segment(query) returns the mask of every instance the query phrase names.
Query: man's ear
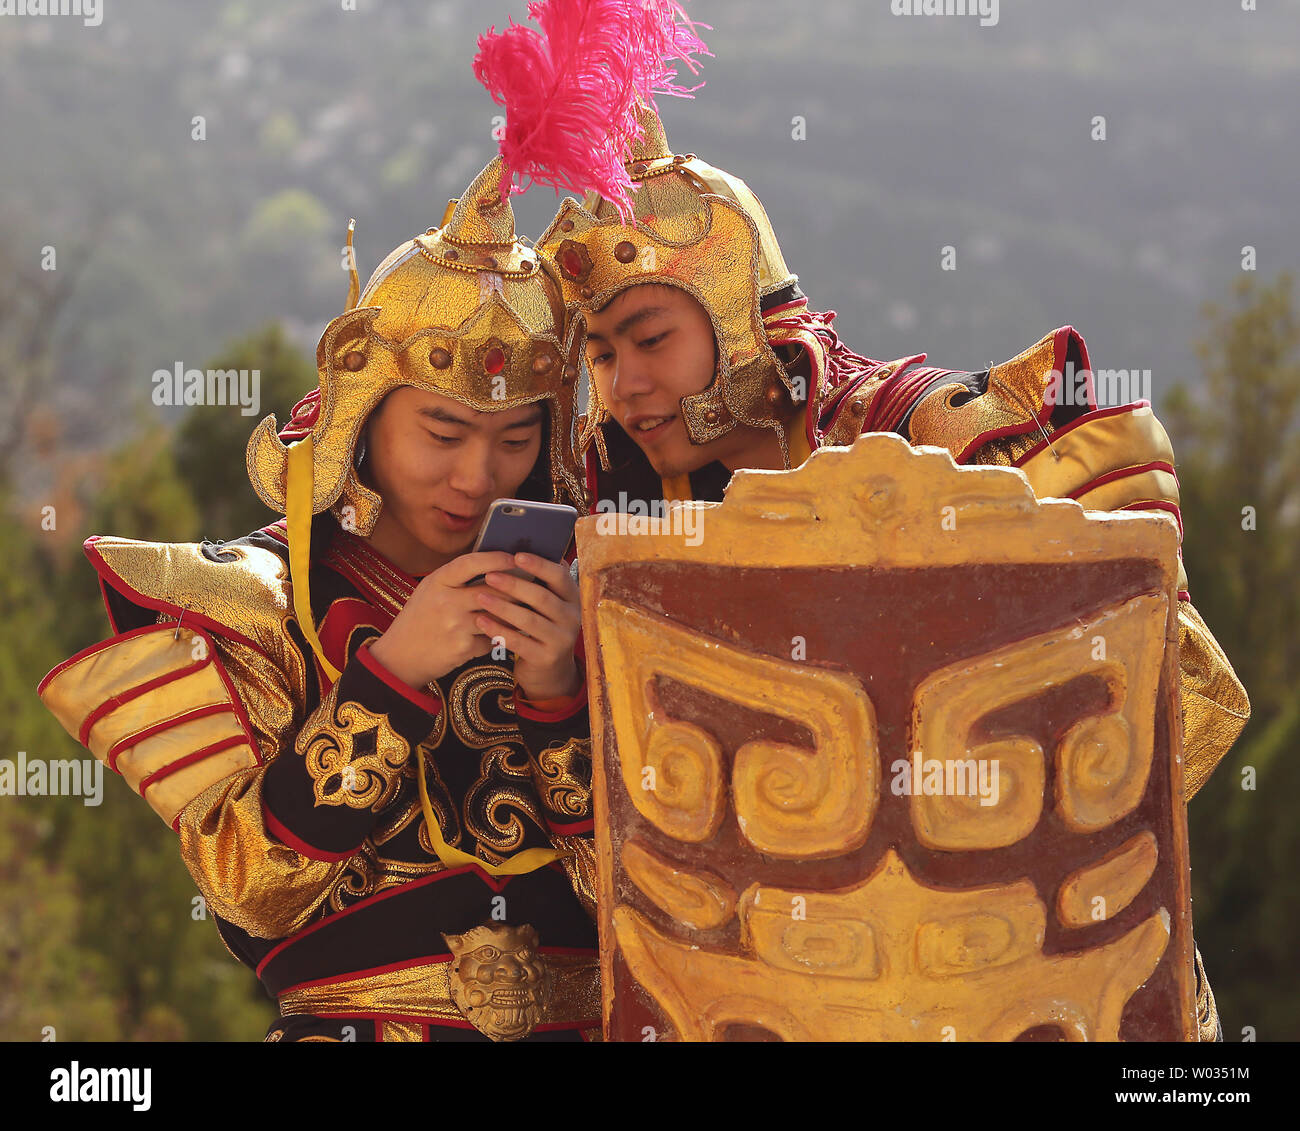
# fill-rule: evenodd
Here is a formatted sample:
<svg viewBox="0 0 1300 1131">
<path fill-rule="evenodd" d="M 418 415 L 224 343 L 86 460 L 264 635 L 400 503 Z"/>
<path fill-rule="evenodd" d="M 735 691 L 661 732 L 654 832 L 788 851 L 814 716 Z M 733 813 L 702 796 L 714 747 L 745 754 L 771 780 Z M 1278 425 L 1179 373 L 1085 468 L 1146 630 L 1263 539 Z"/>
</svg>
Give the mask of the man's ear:
<svg viewBox="0 0 1300 1131">
<path fill-rule="evenodd" d="M 374 463 L 374 449 L 372 438 L 375 422 L 388 398 L 385 396 L 368 416 L 359 434 L 353 457 L 353 465 L 359 480 L 366 486 L 374 490 L 375 485 L 372 472 Z"/>
</svg>

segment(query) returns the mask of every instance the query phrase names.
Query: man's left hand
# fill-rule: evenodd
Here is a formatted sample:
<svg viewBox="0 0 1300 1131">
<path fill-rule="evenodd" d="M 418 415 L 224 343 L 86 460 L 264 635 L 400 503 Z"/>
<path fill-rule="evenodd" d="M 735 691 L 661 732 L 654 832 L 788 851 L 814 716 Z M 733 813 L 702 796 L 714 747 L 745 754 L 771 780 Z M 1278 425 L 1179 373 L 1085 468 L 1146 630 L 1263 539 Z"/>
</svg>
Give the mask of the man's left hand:
<svg viewBox="0 0 1300 1131">
<path fill-rule="evenodd" d="M 574 696 L 582 684 L 574 652 L 581 626 L 578 586 L 565 563 L 557 563 L 529 554 L 516 554 L 514 563 L 537 580 L 527 580 L 504 573 L 487 573 L 484 580 L 491 591 L 482 592 L 483 607 L 491 616 L 481 615 L 476 619 L 482 633 L 502 642 L 515 656 L 515 680 L 522 695 L 531 701 Z"/>
</svg>

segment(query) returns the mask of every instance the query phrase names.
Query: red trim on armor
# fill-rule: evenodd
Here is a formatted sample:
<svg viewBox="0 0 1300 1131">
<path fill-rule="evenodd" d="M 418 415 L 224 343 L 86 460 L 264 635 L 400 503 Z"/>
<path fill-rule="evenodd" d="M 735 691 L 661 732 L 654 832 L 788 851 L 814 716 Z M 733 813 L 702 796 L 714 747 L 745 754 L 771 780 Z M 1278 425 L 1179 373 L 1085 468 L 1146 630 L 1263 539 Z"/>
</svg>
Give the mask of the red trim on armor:
<svg viewBox="0 0 1300 1131">
<path fill-rule="evenodd" d="M 454 956 L 448 951 L 413 958 L 397 962 L 351 971 L 345 974 L 319 978 L 290 985 L 278 991 L 277 997 L 304 989 L 341 983 L 381 974 L 395 972 L 417 966 L 450 962 Z"/>
<path fill-rule="evenodd" d="M 800 308 L 807 307 L 809 299 L 805 298 L 793 299 L 782 304 L 768 308 L 762 312 L 763 319 L 766 321 L 785 311 Z"/>
<path fill-rule="evenodd" d="M 362 1012 L 342 1012 L 314 1013 L 309 1016 L 332 1020 L 348 1020 L 363 1019 L 375 1022 L 387 1021 L 423 1025 L 430 1025 L 430 1020 L 426 1016 L 364 1011 Z M 471 1022 L 449 1019 L 438 1019 L 435 1023 L 441 1027 L 464 1029 L 475 1029 Z M 377 1025 L 377 1033 L 376 1040 L 383 1041 Z M 538 1026 L 533 1031 L 543 1028 Z"/>
<path fill-rule="evenodd" d="M 249 743 L 258 764 L 263 764 L 264 760 L 242 700 L 238 694 L 230 677 L 220 659 L 214 643 L 210 637 L 203 634 L 209 648 L 209 657 L 228 692 L 236 715 L 248 737 Z"/>
<path fill-rule="evenodd" d="M 935 375 L 929 366 L 914 372 L 908 372 L 912 365 L 924 362 L 927 355 L 922 354 L 908 360 L 892 377 L 888 378 L 873 402 L 869 431 L 894 431 L 920 393 L 933 382 Z M 864 431 L 868 429 L 864 419 Z"/>
<path fill-rule="evenodd" d="M 594 819 L 589 818 L 583 821 L 571 824 L 560 824 L 547 821 L 548 830 L 555 835 L 560 836 L 581 835 L 594 831 Z"/>
<path fill-rule="evenodd" d="M 1191 601 L 1189 590 L 1179 590 L 1177 593 L 1177 599 L 1180 601 Z"/>
<path fill-rule="evenodd" d="M 502 892 L 515 877 L 508 876 L 494 877 L 471 864 L 435 873 L 419 880 L 412 880 L 353 905 L 303 929 L 279 943 L 269 951 L 259 963 L 255 972 L 259 977 L 268 963 L 281 952 L 300 939 L 349 915 L 363 911 L 381 901 L 411 892 L 417 888 L 442 881 L 467 873 L 475 873 L 479 879 L 495 892 Z M 350 853 L 337 858 L 346 859 Z"/>
<path fill-rule="evenodd" d="M 180 619 L 183 615 L 185 623 L 196 623 L 212 632 L 247 645 L 268 659 L 272 659 L 256 641 L 232 628 L 193 610 L 187 610 L 168 602 L 142 594 L 129 585 L 109 567 L 93 544 L 104 536 L 91 536 L 83 546 L 84 551 L 103 582 L 107 581 L 115 590 L 141 607 L 170 614 Z"/>
<path fill-rule="evenodd" d="M 424 577 L 410 574 L 393 563 L 362 538 L 340 529 L 336 533 L 327 553 L 332 558 L 352 566 L 390 595 L 405 602 Z"/>
<path fill-rule="evenodd" d="M 331 1020 L 348 1020 L 360 1018 L 372 1021 L 384 1021 L 420 1024 L 427 1029 L 438 1028 L 450 1028 L 466 1030 L 476 1030 L 468 1020 L 441 1018 L 431 1019 L 425 1016 L 366 1011 L 362 1012 L 346 1012 L 314 1013 L 310 1016 Z M 543 1023 L 535 1026 L 532 1032 L 579 1030 L 597 1027 L 601 1023 L 599 1017 L 575 1021 Z"/>
<path fill-rule="evenodd" d="M 264 822 L 269 832 L 288 847 L 310 859 L 322 862 L 333 863 L 348 859 L 357 851 L 355 847 L 343 852 L 331 853 L 313 846 L 299 837 L 273 815 L 263 798 L 262 810 Z"/>
<path fill-rule="evenodd" d="M 102 576 L 97 576 L 98 583 L 107 618 L 114 633 L 121 633 L 121 627 L 113 614 L 109 599 L 109 588 Z"/>
<path fill-rule="evenodd" d="M 1140 400 L 1129 404 L 1094 410 L 1079 417 L 1060 428 L 1053 431 L 1050 438 L 1054 440 L 1081 426 L 1107 417 L 1129 412 L 1142 407 L 1150 407 L 1150 401 Z M 1013 462 L 1012 466 L 1019 467 L 1048 447 L 1048 442 L 1044 440 L 1038 442 L 1023 455 Z"/>
<path fill-rule="evenodd" d="M 331 602 L 325 615 L 318 626 L 318 636 L 326 657 L 341 671 L 346 667 L 349 657 L 348 644 L 358 630 L 368 628 L 379 636 L 392 624 L 393 616 L 388 611 L 358 597 L 340 597 Z"/>
<path fill-rule="evenodd" d="M 368 599 L 365 603 L 370 607 L 379 609 L 392 618 L 394 608 L 399 610 L 404 602 L 391 593 L 379 590 L 373 581 L 347 561 L 328 552 L 321 562 L 344 578 Z"/>
<path fill-rule="evenodd" d="M 236 713 L 233 704 L 213 704 L 191 710 L 143 729 L 119 740 L 111 746 L 105 757 L 106 763 L 111 770 L 118 773 L 116 762 L 121 752 L 158 733 L 213 714 L 229 712 Z"/>
<path fill-rule="evenodd" d="M 357 650 L 355 656 L 363 666 L 393 690 L 418 707 L 435 717 L 442 711 L 442 705 L 440 700 L 416 690 L 388 671 L 370 652 L 370 641 L 366 641 Z"/>
<path fill-rule="evenodd" d="M 48 672 L 38 685 L 36 694 L 41 695 L 50 681 L 70 666 L 98 652 L 130 638 L 162 629 L 174 630 L 175 625 L 163 625 L 151 624 L 119 634 L 86 647 L 60 663 Z"/>
<path fill-rule="evenodd" d="M 1096 399 L 1088 353 L 1082 337 L 1072 326 L 1063 326 L 1054 331 L 1052 372 L 1062 373 L 1068 346 L 1071 341 L 1077 341 L 1082 363 L 1082 371 L 1088 374 L 1086 385 L 1088 401 L 1092 411 L 1096 411 Z M 989 430 L 975 437 L 959 456 L 954 456 L 955 462 L 962 463 L 976 450 L 991 441 L 1005 436 L 1022 435 L 1047 422 L 1056 406 L 1055 401 L 1049 402 L 1044 394 L 1042 407 L 1030 422 L 1020 422 Z"/>
<path fill-rule="evenodd" d="M 1153 470 L 1165 471 L 1172 475 L 1174 471 L 1173 465 L 1165 461 L 1151 461 L 1146 463 L 1118 469 L 1106 473 L 1070 492 L 1066 497 L 1077 500 L 1084 493 L 1113 481 Z"/>
<path fill-rule="evenodd" d="M 142 780 L 138 792 L 143 797 L 146 790 L 156 782 L 187 766 L 234 746 L 249 745 L 245 736 L 232 736 L 202 748 L 162 767 Z"/>
<path fill-rule="evenodd" d="M 1071 324 L 1058 329 L 1057 334 L 1064 334 L 1077 341 L 1083 368 L 1089 373 L 1090 377 L 1087 387 L 1092 398 L 1092 402 L 1095 407 L 1095 389 L 1091 380 L 1092 373 L 1090 359 L 1086 343 L 1082 335 Z"/>
<path fill-rule="evenodd" d="M 118 695 L 111 696 L 89 713 L 79 728 L 78 741 L 83 746 L 87 745 L 90 731 L 99 720 L 110 712 L 158 687 L 177 680 L 200 670 L 208 664 L 210 657 L 173 672 L 168 672 L 140 684 Z M 170 631 L 172 626 L 158 626 Z"/>
<path fill-rule="evenodd" d="M 207 652 L 205 659 L 185 668 L 134 688 L 127 695 L 111 698 L 96 708 L 82 725 L 79 741 L 84 745 L 93 725 L 106 712 L 165 682 L 191 674 L 210 663 L 214 666 L 230 698 L 229 704 L 208 705 L 149 728 L 114 744 L 108 752 L 108 767 L 116 772 L 116 758 L 126 743 L 137 742 L 152 734 L 185 721 L 222 710 L 229 710 L 234 713 L 259 764 L 263 759 L 245 709 L 224 666 L 221 662 L 211 635 L 200 629 L 195 632 L 205 641 Z M 118 635 L 85 648 L 52 669 L 38 685 L 37 694 L 42 694 L 48 683 L 69 666 L 125 640 L 151 632 L 177 632 L 177 625 L 164 623 L 148 625 Z"/>
<path fill-rule="evenodd" d="M 1179 540 L 1181 545 L 1183 530 L 1180 508 L 1176 505 L 1163 500 L 1140 500 L 1115 509 L 1120 510 L 1160 510 L 1168 512 L 1174 516 L 1179 528 Z"/>
</svg>

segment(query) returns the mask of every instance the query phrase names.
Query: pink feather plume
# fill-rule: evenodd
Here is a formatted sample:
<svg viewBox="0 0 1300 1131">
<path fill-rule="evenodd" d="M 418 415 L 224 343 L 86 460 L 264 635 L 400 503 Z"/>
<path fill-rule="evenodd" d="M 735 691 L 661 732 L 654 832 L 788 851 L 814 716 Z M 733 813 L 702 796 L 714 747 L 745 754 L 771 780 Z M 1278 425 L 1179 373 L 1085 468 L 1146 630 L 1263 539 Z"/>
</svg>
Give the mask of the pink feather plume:
<svg viewBox="0 0 1300 1131">
<path fill-rule="evenodd" d="M 638 101 L 654 107 L 656 95 L 690 97 L 694 89 L 678 85 L 675 62 L 684 62 L 693 74 L 699 72 L 692 55 L 709 55 L 693 24 L 677 0 L 539 0 L 528 5 L 528 15 L 542 30 L 514 23 L 498 34 L 494 26 L 479 38 L 473 72 L 498 104 L 506 108 L 506 126 L 500 149 L 508 175 L 502 191 L 523 192 L 529 182 L 580 191 L 595 189 L 629 218 L 633 185 L 623 164 L 627 149 L 641 134 L 635 117 Z"/>
</svg>

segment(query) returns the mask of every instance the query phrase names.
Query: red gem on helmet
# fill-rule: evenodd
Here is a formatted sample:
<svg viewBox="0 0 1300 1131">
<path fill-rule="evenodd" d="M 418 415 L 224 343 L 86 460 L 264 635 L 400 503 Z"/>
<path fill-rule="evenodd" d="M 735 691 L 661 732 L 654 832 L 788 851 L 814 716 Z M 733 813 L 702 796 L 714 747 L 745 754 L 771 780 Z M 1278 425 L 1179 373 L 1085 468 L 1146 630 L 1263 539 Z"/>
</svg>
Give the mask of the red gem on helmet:
<svg viewBox="0 0 1300 1131">
<path fill-rule="evenodd" d="M 561 267 L 566 274 L 573 278 L 577 278 L 582 274 L 583 266 L 581 258 L 576 251 L 567 248 L 560 256 Z"/>
<path fill-rule="evenodd" d="M 483 360 L 483 365 L 486 372 L 493 375 L 500 373 L 504 366 L 505 359 L 504 352 L 499 347 L 492 347 L 485 354 Z"/>
</svg>

